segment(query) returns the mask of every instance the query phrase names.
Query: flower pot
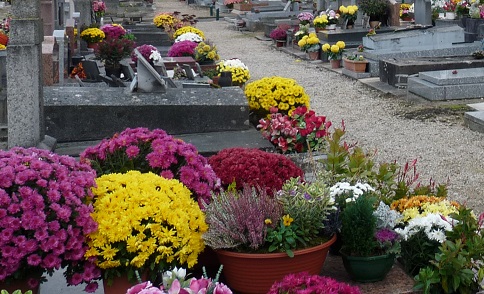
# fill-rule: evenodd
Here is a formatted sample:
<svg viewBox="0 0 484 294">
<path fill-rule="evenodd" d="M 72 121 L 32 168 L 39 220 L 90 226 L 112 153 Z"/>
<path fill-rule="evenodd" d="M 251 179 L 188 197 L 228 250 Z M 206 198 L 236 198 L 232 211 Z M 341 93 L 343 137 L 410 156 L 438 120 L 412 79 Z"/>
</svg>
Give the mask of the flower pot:
<svg viewBox="0 0 484 294">
<path fill-rule="evenodd" d="M 445 13 L 439 13 L 438 16 L 439 19 L 445 19 Z"/>
<path fill-rule="evenodd" d="M 383 280 L 392 268 L 395 260 L 395 256 L 391 254 L 383 255 L 379 256 L 361 257 L 349 256 L 341 252 L 343 263 L 345 268 L 352 280 L 359 282 L 374 282 Z"/>
<path fill-rule="evenodd" d="M 95 50 L 98 46 L 98 43 L 87 43 L 87 48 L 90 48 Z"/>
<path fill-rule="evenodd" d="M 5 46 L 7 46 L 9 38 L 6 34 L 0 33 L 0 44 L 1 44 Z"/>
<path fill-rule="evenodd" d="M 356 72 L 365 72 L 368 61 L 351 60 L 346 58 L 343 59 L 344 68 L 351 71 Z"/>
<path fill-rule="evenodd" d="M 380 21 L 371 21 L 369 22 L 370 28 L 376 28 L 380 23 Z"/>
<path fill-rule="evenodd" d="M 335 60 L 330 60 L 331 67 L 332 69 L 336 69 L 341 67 L 341 59 L 337 59 Z"/>
<path fill-rule="evenodd" d="M 105 65 L 105 68 L 106 76 L 111 77 L 111 75 L 115 75 L 114 76 L 119 78 L 121 74 L 122 70 L 120 64 L 116 64 L 118 65 Z"/>
<path fill-rule="evenodd" d="M 453 12 L 446 12 L 445 15 L 446 15 L 446 19 L 453 20 L 455 19 L 455 13 Z"/>
<path fill-rule="evenodd" d="M 329 24 L 331 25 L 327 25 L 326 28 L 328 30 L 335 30 L 336 28 L 336 24 Z"/>
<path fill-rule="evenodd" d="M 310 60 L 315 60 L 319 59 L 319 51 L 315 51 L 313 52 L 307 52 L 308 55 Z"/>
<path fill-rule="evenodd" d="M 6 290 L 9 292 L 7 293 L 12 293 L 16 290 L 21 290 L 22 294 L 29 290 L 33 290 L 32 291 L 33 294 L 38 294 L 39 292 L 40 282 L 36 287 L 32 287 L 34 288 L 28 286 L 28 278 L 25 279 L 15 280 L 9 283 L 2 281 L 0 281 L 0 290 Z"/>
<path fill-rule="evenodd" d="M 276 47 L 284 47 L 284 46 L 286 42 L 285 40 L 276 40 Z"/>
<path fill-rule="evenodd" d="M 267 293 L 274 282 L 280 280 L 287 274 L 306 271 L 310 274 L 319 274 L 326 258 L 330 245 L 337 239 L 334 235 L 329 241 L 320 245 L 313 247 L 294 251 L 294 258 L 288 257 L 286 253 L 274 253 L 260 254 L 242 253 L 223 250 L 216 250 L 220 263 L 224 265 L 223 272 L 229 287 L 237 292 L 242 294 L 257 293 Z"/>
<path fill-rule="evenodd" d="M 315 31 L 317 32 L 321 32 L 326 30 L 326 27 L 315 27 Z"/>
<path fill-rule="evenodd" d="M 221 72 L 220 77 L 218 81 L 218 85 L 222 87 L 228 87 L 232 86 L 232 73 L 228 71 L 224 71 L 226 72 Z"/>
<path fill-rule="evenodd" d="M 112 282 L 109 286 L 107 280 L 103 280 L 104 294 L 115 294 L 126 293 L 127 290 L 138 283 L 138 281 L 130 282 L 128 278 L 127 274 L 123 274 L 119 277 L 115 277 Z M 146 271 L 140 275 L 142 281 L 146 281 L 148 277 L 148 272 Z"/>
</svg>

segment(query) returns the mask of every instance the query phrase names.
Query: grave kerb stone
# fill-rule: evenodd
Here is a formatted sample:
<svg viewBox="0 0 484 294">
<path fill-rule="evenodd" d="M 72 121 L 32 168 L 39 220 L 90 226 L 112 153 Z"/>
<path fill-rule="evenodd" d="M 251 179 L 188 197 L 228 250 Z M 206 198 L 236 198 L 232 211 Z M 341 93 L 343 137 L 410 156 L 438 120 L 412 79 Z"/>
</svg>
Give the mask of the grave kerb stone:
<svg viewBox="0 0 484 294">
<path fill-rule="evenodd" d="M 437 85 L 454 85 L 473 84 L 484 83 L 484 68 L 470 68 L 466 69 L 453 70 L 453 69 L 437 71 L 423 72 L 419 73 L 419 78 L 427 81 Z"/>
</svg>

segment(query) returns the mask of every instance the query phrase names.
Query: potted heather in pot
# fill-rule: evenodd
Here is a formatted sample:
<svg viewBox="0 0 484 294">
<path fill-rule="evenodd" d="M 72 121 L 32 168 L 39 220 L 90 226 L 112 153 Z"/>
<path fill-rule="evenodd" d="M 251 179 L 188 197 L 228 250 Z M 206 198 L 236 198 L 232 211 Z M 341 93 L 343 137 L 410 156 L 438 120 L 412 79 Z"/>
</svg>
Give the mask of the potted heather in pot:
<svg viewBox="0 0 484 294">
<path fill-rule="evenodd" d="M 324 221 L 326 216 L 333 207 L 334 201 L 329 195 L 329 190 L 323 181 L 308 183 L 301 182 L 299 178 L 292 178 L 285 182 L 282 188 L 273 197 L 263 189 L 245 184 L 242 190 L 238 191 L 230 188 L 214 195 L 211 203 L 206 208 L 206 219 L 209 229 L 203 236 L 207 245 L 216 250 L 219 260 L 224 266 L 224 273 L 228 286 L 238 292 L 245 293 L 267 293 L 274 282 L 281 279 L 286 275 L 295 272 L 307 271 L 311 274 L 316 274 L 320 272 L 331 244 L 336 240 L 336 236 L 327 236 L 324 232 Z"/>
<path fill-rule="evenodd" d="M 57 155 L 47 151 L 34 148 L 27 149 L 16 147 L 8 151 L 0 151 L 0 288 L 8 291 L 38 289 L 39 283 L 45 280 L 45 273 L 50 275 L 59 268 L 67 268 L 67 284 L 76 284 L 90 278 L 85 272 L 76 272 L 75 269 L 86 262 L 84 255 L 88 249 L 86 236 L 97 229 L 97 225 L 90 214 L 94 209 L 88 202 L 93 196 L 91 188 L 95 186 L 95 173 L 88 164 L 78 162 L 72 157 Z M 99 276 L 99 272 L 94 269 L 88 275 Z M 86 290 L 95 290 L 95 285 L 87 285 Z"/>
<path fill-rule="evenodd" d="M 287 31 L 281 28 L 278 27 L 271 31 L 270 36 L 276 43 L 277 47 L 282 47 L 286 41 L 287 35 Z"/>
</svg>

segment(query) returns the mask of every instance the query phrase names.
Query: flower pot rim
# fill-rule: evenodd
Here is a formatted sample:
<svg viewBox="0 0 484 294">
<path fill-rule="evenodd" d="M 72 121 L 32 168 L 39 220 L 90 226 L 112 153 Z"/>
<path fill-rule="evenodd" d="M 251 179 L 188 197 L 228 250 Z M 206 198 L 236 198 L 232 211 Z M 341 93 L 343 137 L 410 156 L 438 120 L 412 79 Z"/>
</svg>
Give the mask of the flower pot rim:
<svg viewBox="0 0 484 294">
<path fill-rule="evenodd" d="M 346 254 L 341 250 L 338 252 L 343 256 L 348 259 L 355 260 L 371 260 L 384 259 L 392 257 L 394 258 L 397 256 L 394 254 L 389 253 L 380 255 L 364 256 L 354 256 Z"/>
<path fill-rule="evenodd" d="M 236 257 L 237 256 L 243 256 L 248 259 L 257 259 L 283 257 L 287 257 L 287 253 L 283 252 L 271 253 L 259 253 L 239 252 L 231 251 L 223 249 L 218 249 L 214 252 L 228 256 Z M 328 248 L 335 242 L 337 238 L 336 234 L 332 234 L 334 235 L 329 240 L 324 243 L 311 247 L 293 251 L 295 256 L 306 254 L 306 253 L 316 251 L 328 247 Z"/>
<path fill-rule="evenodd" d="M 354 60 L 348 59 L 345 57 L 343 57 L 343 59 L 345 62 L 360 63 L 368 63 L 368 59 L 367 61 L 366 59 L 362 61 L 358 60 Z"/>
</svg>

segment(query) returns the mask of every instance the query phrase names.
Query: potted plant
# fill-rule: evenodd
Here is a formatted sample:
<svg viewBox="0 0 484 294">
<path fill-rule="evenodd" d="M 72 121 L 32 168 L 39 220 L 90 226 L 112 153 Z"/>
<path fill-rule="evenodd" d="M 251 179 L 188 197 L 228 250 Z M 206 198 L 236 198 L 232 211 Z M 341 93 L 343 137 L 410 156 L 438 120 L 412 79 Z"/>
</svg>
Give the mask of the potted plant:
<svg viewBox="0 0 484 294">
<path fill-rule="evenodd" d="M 412 5 L 411 4 L 403 3 L 400 6 L 399 15 L 401 20 L 404 21 L 410 21 L 412 20 L 412 16 L 410 13 L 410 9 Z"/>
<path fill-rule="evenodd" d="M 299 273 L 292 273 L 287 275 L 280 281 L 274 283 L 267 294 L 297 293 L 303 292 L 306 293 L 319 293 L 323 289 L 330 291 L 335 294 L 360 294 L 361 292 L 358 286 L 352 286 L 348 284 L 340 282 L 332 278 L 318 275 L 311 275 L 306 272 L 301 272 Z"/>
<path fill-rule="evenodd" d="M 153 65 L 159 62 L 163 59 L 162 58 L 160 53 L 155 46 L 147 44 L 142 45 L 135 48 L 145 59 Z M 131 59 L 134 63 L 136 66 L 138 59 L 138 58 L 134 51 L 131 54 Z"/>
<path fill-rule="evenodd" d="M 203 200 L 209 203 L 211 196 L 211 191 L 218 189 L 220 181 L 208 163 L 206 158 L 200 155 L 194 146 L 171 136 L 161 129 L 150 130 L 145 128 L 138 128 L 132 129 L 128 128 L 122 132 L 102 141 L 98 144 L 88 148 L 81 153 L 80 160 L 88 163 L 95 169 L 98 176 L 111 173 L 124 173 L 130 170 L 137 170 L 144 173 L 151 172 L 168 179 L 179 179 L 192 193 L 192 197 L 201 204 Z"/>
<path fill-rule="evenodd" d="M 218 55 L 216 46 L 211 44 L 207 42 L 200 42 L 195 49 L 195 60 L 201 65 L 205 65 L 214 64 L 215 62 L 216 61 L 220 59 L 220 56 Z M 203 66 L 202 69 L 203 71 Z"/>
<path fill-rule="evenodd" d="M 98 229 L 88 235 L 89 249 L 84 256 L 93 262 L 103 271 L 104 293 L 122 293 L 127 290 L 126 283 L 134 284 L 137 280 L 137 275 L 148 274 L 153 281 L 156 277 L 157 273 L 165 268 L 186 265 L 189 269 L 196 264 L 198 256 L 204 249 L 202 235 L 207 229 L 204 214 L 197 203 L 191 196 L 191 191 L 176 179 L 167 179 L 151 173 L 143 173 L 133 170 L 126 173 L 115 173 L 103 175 L 96 180 L 97 187 L 93 189 L 94 199 L 94 211 L 91 215 L 98 224 Z"/>
<path fill-rule="evenodd" d="M 341 5 L 339 9 L 341 16 L 345 21 L 345 28 L 353 28 L 355 22 L 357 18 L 357 16 L 358 6 L 354 5 L 345 6 Z"/>
<path fill-rule="evenodd" d="M 281 28 L 278 27 L 271 31 L 270 36 L 276 43 L 276 45 L 277 47 L 281 47 L 285 44 L 287 36 L 287 31 Z"/>
<path fill-rule="evenodd" d="M 92 3 L 92 10 L 94 13 L 95 18 L 97 23 L 101 23 L 101 18 L 105 15 L 106 7 L 104 1 L 102 1 L 94 0 Z"/>
<path fill-rule="evenodd" d="M 305 36 L 300 40 L 298 41 L 298 45 L 302 51 L 307 52 L 311 60 L 315 60 L 319 57 L 320 41 L 316 34 L 317 33 L 310 33 L 309 35 Z"/>
<path fill-rule="evenodd" d="M 168 13 L 164 12 L 164 13 L 157 14 L 153 19 L 153 24 L 157 27 L 163 30 L 168 29 L 166 28 L 171 28 L 175 27 L 178 22 L 179 22 L 177 18 L 172 14 L 174 13 Z"/>
<path fill-rule="evenodd" d="M 100 27 L 100 28 L 104 33 L 106 37 L 106 39 L 109 38 L 121 38 L 125 36 L 127 32 L 126 31 L 122 26 L 123 25 L 115 24 L 107 24 Z"/>
<path fill-rule="evenodd" d="M 311 23 L 314 18 L 314 15 L 312 13 L 308 12 L 302 12 L 298 14 L 297 17 L 300 22 L 301 25 L 307 25 Z"/>
<path fill-rule="evenodd" d="M 392 267 L 400 246 L 399 236 L 394 230 L 398 215 L 382 202 L 375 208 L 377 198 L 371 193 L 366 192 L 356 198 L 354 202 L 349 202 L 341 213 L 341 233 L 343 246 L 340 251 L 345 269 L 353 280 L 360 282 L 373 282 L 383 280 Z"/>
<path fill-rule="evenodd" d="M 302 177 L 303 173 L 301 169 L 295 165 L 292 161 L 282 155 L 251 148 L 228 148 L 222 150 L 209 158 L 209 162 L 216 174 L 220 176 L 222 188 L 227 188 L 232 185 L 236 190 L 241 190 L 245 184 L 252 186 L 258 186 L 272 196 L 275 191 L 280 190 L 284 182 L 292 177 Z"/>
<path fill-rule="evenodd" d="M 378 22 L 382 20 L 387 13 L 387 0 L 360 0 L 358 4 L 359 7 L 362 11 L 363 12 L 370 17 L 370 22 L 374 21 Z"/>
<path fill-rule="evenodd" d="M 101 42 L 104 38 L 105 40 L 105 35 L 103 31 L 98 28 L 94 27 L 92 28 L 88 28 L 81 31 L 80 38 L 83 39 L 88 44 L 88 48 L 95 48 L 99 42 Z"/>
<path fill-rule="evenodd" d="M 364 57 L 365 56 L 361 55 L 354 54 L 352 55 L 348 55 L 343 58 L 343 65 L 345 69 L 355 72 L 365 72 L 368 62 Z"/>
<path fill-rule="evenodd" d="M 325 43 L 322 47 L 322 51 L 326 53 L 327 54 L 331 64 L 332 68 L 337 68 L 341 67 L 341 61 L 344 50 L 344 49 L 346 45 L 343 41 L 339 41 L 335 43 L 337 44 L 330 45 L 329 43 Z"/>
<path fill-rule="evenodd" d="M 248 101 L 250 112 L 251 110 L 251 121 L 256 127 L 258 124 L 260 119 L 265 118 L 271 113 L 271 108 L 275 107 L 279 113 L 288 114 L 293 112 L 297 107 L 302 106 L 309 107 L 310 98 L 302 86 L 298 84 L 296 80 L 277 76 L 266 77 L 247 84 L 245 88 L 244 93 Z M 273 95 L 275 99 L 270 99 Z"/>
<path fill-rule="evenodd" d="M 259 189 L 245 185 L 242 191 L 227 190 L 213 196 L 213 200 L 206 210 L 206 219 L 210 229 L 203 236 L 207 245 L 215 249 L 220 261 L 224 266 L 224 272 L 228 285 L 236 291 L 244 293 L 267 293 L 273 283 L 290 273 L 305 271 L 311 274 L 319 274 L 330 246 L 337 237 L 325 236 L 323 231 L 324 227 L 323 222 L 327 214 L 332 208 L 333 201 L 329 195 L 329 191 L 323 181 L 316 181 L 312 183 L 303 183 L 297 178 L 292 178 L 287 181 L 274 197 L 267 194 L 264 189 Z"/>
<path fill-rule="evenodd" d="M 217 63 L 217 69 L 219 73 L 226 72 L 231 72 L 232 84 L 234 86 L 243 86 L 250 78 L 250 73 L 248 68 L 240 59 L 234 58 L 233 59 L 223 60 Z"/>
<path fill-rule="evenodd" d="M 195 49 L 198 45 L 198 43 L 188 40 L 184 40 L 186 41 L 182 41 L 176 42 L 172 45 L 167 53 L 168 57 L 177 57 L 188 56 L 195 57 Z"/>
<path fill-rule="evenodd" d="M 84 255 L 88 249 L 86 235 L 95 231 L 98 226 L 90 214 L 94 209 L 88 204 L 93 195 L 91 190 L 95 185 L 95 173 L 90 166 L 78 162 L 72 157 L 62 156 L 40 149 L 15 147 L 7 151 L 0 151 L 0 281 L 0 288 L 11 292 L 18 289 L 23 291 L 38 289 L 39 283 L 45 280 L 45 273 L 50 275 L 59 268 L 67 269 L 66 276 L 68 284 L 73 284 L 73 278 L 76 274 L 75 269 L 86 261 Z M 86 277 L 81 271 L 78 283 Z M 94 269 L 90 276 L 99 276 Z M 90 284 L 87 289 L 93 289 Z"/>
<path fill-rule="evenodd" d="M 327 29 L 333 30 L 334 29 L 335 29 L 337 24 L 338 24 L 340 16 L 336 11 L 329 9 L 326 11 L 321 12 L 321 16 L 325 15 L 327 16 L 328 24 Z"/>
<path fill-rule="evenodd" d="M 292 112 L 290 116 L 286 114 L 278 112 L 277 108 L 273 107 L 270 117 L 261 119 L 257 127 L 261 132 L 264 137 L 274 144 L 275 148 L 282 153 L 307 152 L 308 150 L 315 151 L 319 151 L 325 148 L 326 138 L 329 134 L 329 129 L 332 123 L 323 116 L 317 116 L 313 110 L 308 110 L 306 106 L 299 106 Z"/>
<path fill-rule="evenodd" d="M 104 63 L 107 76 L 116 75 L 114 76 L 119 77 L 121 73 L 120 61 L 125 58 L 130 56 L 135 46 L 134 41 L 124 38 L 108 38 L 98 44 L 94 51 L 96 59 L 100 60 Z"/>
<path fill-rule="evenodd" d="M 176 30 L 173 35 L 173 39 L 175 39 L 180 36 L 186 33 L 190 33 L 197 34 L 202 40 L 202 42 L 205 38 L 204 32 L 199 29 L 192 26 L 185 26 Z"/>
<path fill-rule="evenodd" d="M 315 28 L 316 32 L 318 32 L 324 30 L 329 23 L 328 18 L 329 17 L 325 14 L 321 14 L 323 15 L 316 16 L 313 21 L 313 24 Z"/>
</svg>

